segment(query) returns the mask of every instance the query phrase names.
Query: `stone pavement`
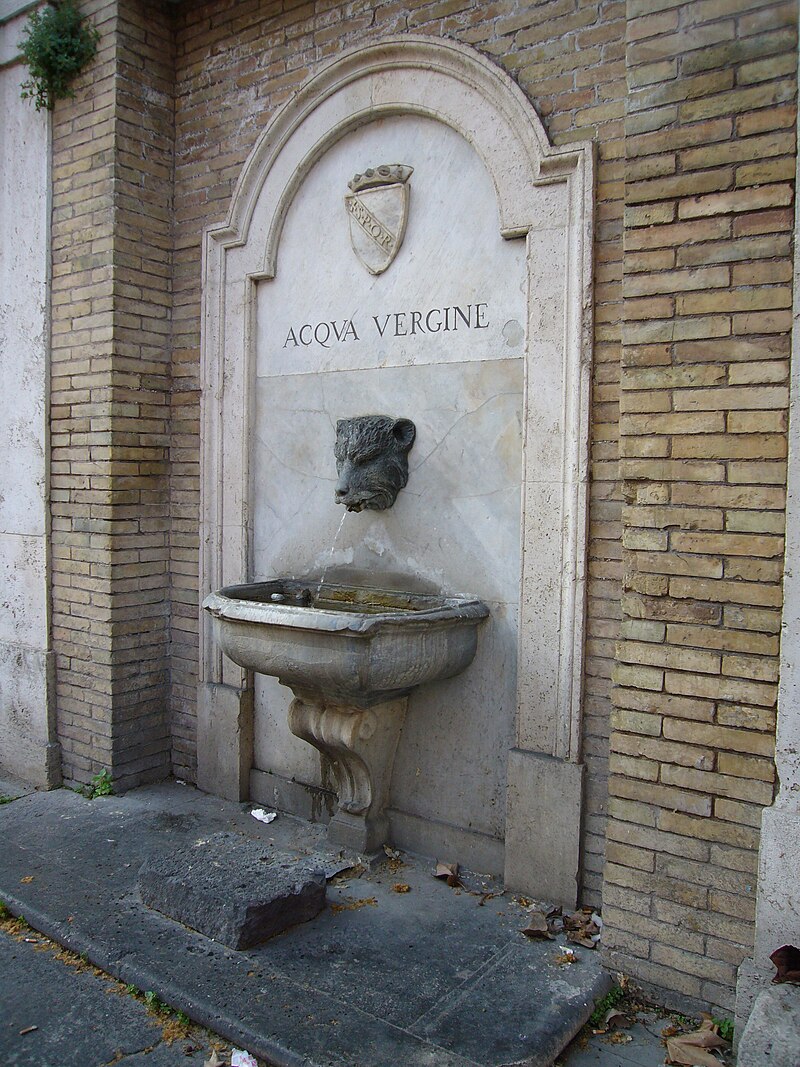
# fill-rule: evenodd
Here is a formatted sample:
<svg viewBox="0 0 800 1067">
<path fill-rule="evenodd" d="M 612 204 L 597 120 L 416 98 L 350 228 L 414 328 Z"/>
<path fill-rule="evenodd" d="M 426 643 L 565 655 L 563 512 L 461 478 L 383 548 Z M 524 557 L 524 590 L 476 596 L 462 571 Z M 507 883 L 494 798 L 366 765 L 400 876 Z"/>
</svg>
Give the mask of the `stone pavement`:
<svg viewBox="0 0 800 1067">
<path fill-rule="evenodd" d="M 125 1067 L 174 1067 L 179 1064 L 201 1067 L 214 1046 L 221 1049 L 224 1043 L 195 1027 L 184 1030 L 169 1019 L 149 1014 L 143 1002 L 128 995 L 120 984 L 94 972 L 76 957 L 65 963 L 65 953 L 30 929 L 14 937 L 0 931 L 0 1062 L 5 1067 L 100 1067 L 109 1063 Z"/>
<path fill-rule="evenodd" d="M 527 1067 L 548 1067 L 578 1030 L 610 983 L 594 952 L 578 949 L 579 963 L 567 967 L 557 962 L 558 942 L 531 942 L 520 933 L 525 911 L 491 881 L 469 878 L 463 890 L 434 879 L 430 862 L 408 856 L 370 872 L 345 872 L 327 886 L 329 906 L 315 919 L 248 951 L 235 952 L 143 906 L 136 888 L 137 872 L 146 858 L 228 830 L 293 851 L 304 861 L 327 855 L 323 829 L 282 814 L 268 827 L 251 818 L 248 805 L 231 804 L 174 782 L 90 801 L 66 790 L 30 795 L 0 807 L 0 900 L 42 932 L 80 953 L 120 981 L 154 992 L 166 1003 L 273 1065 L 320 1067 L 494 1067 L 524 1062 Z M 41 1067 L 70 1067 L 44 1060 Z"/>
</svg>

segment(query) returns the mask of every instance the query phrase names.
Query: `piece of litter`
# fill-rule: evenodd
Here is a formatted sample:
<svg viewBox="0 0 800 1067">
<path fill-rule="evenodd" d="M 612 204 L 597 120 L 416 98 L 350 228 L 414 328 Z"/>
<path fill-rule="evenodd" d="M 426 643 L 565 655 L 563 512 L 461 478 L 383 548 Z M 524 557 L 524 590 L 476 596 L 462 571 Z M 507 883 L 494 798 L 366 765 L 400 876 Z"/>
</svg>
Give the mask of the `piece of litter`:
<svg viewBox="0 0 800 1067">
<path fill-rule="evenodd" d="M 32 1032 L 38 1030 L 38 1025 L 32 1025 L 19 1031 L 19 1036 L 22 1036 Z"/>
<path fill-rule="evenodd" d="M 256 1059 L 248 1052 L 244 1050 L 232 1049 L 231 1058 L 231 1067 L 258 1067 Z"/>
<path fill-rule="evenodd" d="M 458 876 L 459 868 L 458 863 L 447 863 L 439 861 L 438 860 L 434 876 L 439 879 L 445 879 L 449 887 L 461 887 L 463 884 Z"/>
<path fill-rule="evenodd" d="M 267 812 L 263 809 L 255 809 L 251 811 L 251 815 L 260 822 L 267 824 L 272 823 L 277 817 L 277 812 Z"/>
<path fill-rule="evenodd" d="M 224 1061 L 219 1056 L 216 1050 L 213 1050 L 210 1058 L 204 1062 L 203 1067 L 224 1067 Z"/>
</svg>

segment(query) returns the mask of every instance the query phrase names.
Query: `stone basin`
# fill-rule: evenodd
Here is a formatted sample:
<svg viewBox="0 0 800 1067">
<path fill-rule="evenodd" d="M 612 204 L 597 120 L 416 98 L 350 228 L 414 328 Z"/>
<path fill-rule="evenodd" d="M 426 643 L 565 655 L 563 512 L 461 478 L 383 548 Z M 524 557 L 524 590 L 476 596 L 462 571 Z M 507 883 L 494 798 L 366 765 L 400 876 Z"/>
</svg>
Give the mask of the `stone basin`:
<svg viewBox="0 0 800 1067">
<path fill-rule="evenodd" d="M 408 693 L 417 685 L 454 676 L 469 666 L 476 652 L 478 625 L 489 615 L 489 608 L 478 599 L 381 590 L 309 580 L 279 579 L 265 582 L 226 587 L 206 597 L 202 605 L 213 618 L 215 635 L 223 651 L 238 665 L 258 673 L 274 676 L 295 693 L 288 713 L 291 733 L 316 747 L 335 775 L 339 806 L 328 827 L 329 841 L 373 858 L 383 856 L 381 846 L 388 841 L 389 825 L 386 814 L 394 759 L 405 717 Z"/>
<path fill-rule="evenodd" d="M 302 689 L 331 701 L 367 707 L 403 696 L 417 685 L 454 676 L 470 665 L 476 650 L 478 624 L 488 616 L 489 608 L 479 599 L 381 590 L 334 584 L 319 584 L 318 580 L 275 579 L 271 581 L 226 587 L 206 597 L 202 605 L 214 619 L 215 635 L 224 653 L 243 668 L 275 677 L 294 690 Z"/>
</svg>

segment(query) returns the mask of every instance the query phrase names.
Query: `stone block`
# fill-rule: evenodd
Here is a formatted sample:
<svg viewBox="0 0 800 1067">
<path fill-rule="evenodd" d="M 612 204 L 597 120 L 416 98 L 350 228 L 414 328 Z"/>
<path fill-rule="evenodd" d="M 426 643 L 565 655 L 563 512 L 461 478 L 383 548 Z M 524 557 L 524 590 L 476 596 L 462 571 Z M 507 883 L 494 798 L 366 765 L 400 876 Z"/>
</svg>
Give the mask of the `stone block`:
<svg viewBox="0 0 800 1067">
<path fill-rule="evenodd" d="M 323 870 L 306 866 L 292 853 L 274 849 L 267 843 L 223 831 L 173 852 L 151 856 L 141 868 L 138 883 L 143 903 L 233 949 L 241 950 L 260 943 L 293 925 L 313 919 L 325 906 L 326 880 Z"/>
<path fill-rule="evenodd" d="M 542 754 L 515 749 L 509 754 L 505 882 L 508 889 L 527 892 L 541 899 L 551 900 L 572 907 L 577 901 L 581 813 L 584 767 Z"/>
<path fill-rule="evenodd" d="M 800 1061 L 800 988 L 785 984 L 776 986 L 770 985 L 757 996 L 744 1031 L 740 1039 L 737 1060 L 738 1067 L 763 1067 L 766 1063 L 773 1067 L 795 1067 Z"/>
</svg>

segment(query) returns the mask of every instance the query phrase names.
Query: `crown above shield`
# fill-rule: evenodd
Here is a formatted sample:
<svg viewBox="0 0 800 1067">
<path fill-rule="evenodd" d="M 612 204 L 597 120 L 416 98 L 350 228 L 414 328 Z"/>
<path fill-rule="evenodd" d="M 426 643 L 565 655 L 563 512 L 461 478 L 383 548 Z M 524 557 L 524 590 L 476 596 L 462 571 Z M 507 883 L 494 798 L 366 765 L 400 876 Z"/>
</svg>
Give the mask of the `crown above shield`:
<svg viewBox="0 0 800 1067">
<path fill-rule="evenodd" d="M 409 178 L 413 172 L 413 167 L 401 164 L 384 164 L 355 175 L 348 185 L 351 192 L 344 199 L 349 218 L 351 244 L 359 260 L 372 274 L 377 275 L 386 270 L 398 252 L 405 234 L 410 196 Z"/>
</svg>

